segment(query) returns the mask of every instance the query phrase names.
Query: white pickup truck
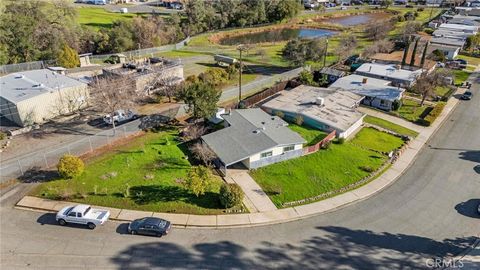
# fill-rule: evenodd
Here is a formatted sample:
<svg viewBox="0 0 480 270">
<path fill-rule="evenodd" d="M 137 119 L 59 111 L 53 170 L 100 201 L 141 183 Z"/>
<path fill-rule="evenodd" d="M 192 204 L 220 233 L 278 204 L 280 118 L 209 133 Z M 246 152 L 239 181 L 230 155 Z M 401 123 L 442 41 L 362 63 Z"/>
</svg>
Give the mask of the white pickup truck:
<svg viewBox="0 0 480 270">
<path fill-rule="evenodd" d="M 94 229 L 98 225 L 102 225 L 109 219 L 110 213 L 108 210 L 94 209 L 89 205 L 77 205 L 75 206 L 69 206 L 65 207 L 58 212 L 56 216 L 56 220 L 59 224 L 63 226 L 69 224 L 67 223 L 83 224 L 87 225 L 89 229 Z"/>
<path fill-rule="evenodd" d="M 113 125 L 113 124 L 117 125 L 119 123 L 129 121 L 137 118 L 137 115 L 133 112 L 130 110 L 118 110 L 113 113 L 113 117 L 109 114 L 108 114 L 103 117 L 104 122 L 109 125 Z"/>
</svg>

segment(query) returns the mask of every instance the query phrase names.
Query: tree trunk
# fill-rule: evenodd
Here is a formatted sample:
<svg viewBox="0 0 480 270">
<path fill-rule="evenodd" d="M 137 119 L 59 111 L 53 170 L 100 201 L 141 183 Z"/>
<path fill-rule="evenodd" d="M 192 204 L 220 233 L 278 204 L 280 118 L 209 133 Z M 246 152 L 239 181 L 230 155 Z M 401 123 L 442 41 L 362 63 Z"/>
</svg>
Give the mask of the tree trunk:
<svg viewBox="0 0 480 270">
<path fill-rule="evenodd" d="M 422 94 L 422 99 L 420 105 L 421 108 L 423 106 L 427 96 L 426 94 Z"/>
</svg>

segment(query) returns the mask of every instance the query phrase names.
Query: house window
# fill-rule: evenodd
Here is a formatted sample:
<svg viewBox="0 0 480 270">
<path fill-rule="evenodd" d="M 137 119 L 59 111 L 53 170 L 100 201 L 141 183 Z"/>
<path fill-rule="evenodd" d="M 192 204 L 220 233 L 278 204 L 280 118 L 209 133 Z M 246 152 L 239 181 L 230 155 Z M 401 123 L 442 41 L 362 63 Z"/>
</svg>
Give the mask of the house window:
<svg viewBox="0 0 480 270">
<path fill-rule="evenodd" d="M 283 152 L 286 152 L 293 151 L 295 147 L 294 145 L 289 145 L 291 146 L 287 146 L 283 148 Z"/>
<path fill-rule="evenodd" d="M 385 106 L 389 105 L 386 103 L 388 102 L 384 100 L 380 100 L 380 105 Z"/>
<path fill-rule="evenodd" d="M 267 152 L 261 153 L 260 157 L 262 158 L 266 158 L 272 156 L 273 152 L 272 154 L 272 151 Z"/>
</svg>

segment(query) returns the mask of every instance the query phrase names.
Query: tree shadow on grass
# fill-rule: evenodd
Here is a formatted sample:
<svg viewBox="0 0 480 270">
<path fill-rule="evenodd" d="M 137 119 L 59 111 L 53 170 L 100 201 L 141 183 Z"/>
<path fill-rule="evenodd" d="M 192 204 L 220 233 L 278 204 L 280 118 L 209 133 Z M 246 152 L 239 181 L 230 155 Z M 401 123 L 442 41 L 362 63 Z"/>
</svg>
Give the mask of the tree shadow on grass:
<svg viewBox="0 0 480 270">
<path fill-rule="evenodd" d="M 161 202 L 170 202 L 179 201 L 198 206 L 203 208 L 214 209 L 218 209 L 222 208 L 219 202 L 218 194 L 211 192 L 207 192 L 203 195 L 198 196 L 198 197 L 191 193 L 187 190 L 177 186 L 146 185 L 142 186 L 134 186 L 130 188 L 131 199 L 136 203 L 140 205 L 143 205 Z"/>
<path fill-rule="evenodd" d="M 191 167 L 190 163 L 186 160 L 182 160 L 181 158 L 168 157 L 166 158 L 157 158 L 153 163 L 147 164 L 145 165 L 145 169 L 148 170 L 174 170 L 187 169 Z"/>
</svg>

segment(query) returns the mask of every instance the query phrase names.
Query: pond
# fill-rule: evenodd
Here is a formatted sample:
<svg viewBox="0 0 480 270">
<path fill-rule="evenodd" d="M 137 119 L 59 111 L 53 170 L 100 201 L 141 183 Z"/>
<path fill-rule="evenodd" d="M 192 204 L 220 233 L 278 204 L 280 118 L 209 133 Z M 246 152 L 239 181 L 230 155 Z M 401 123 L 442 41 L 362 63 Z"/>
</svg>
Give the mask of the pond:
<svg viewBox="0 0 480 270">
<path fill-rule="evenodd" d="M 325 22 L 342 25 L 343 26 L 353 26 L 365 24 L 378 20 L 382 20 L 388 17 L 388 13 L 369 13 L 371 14 L 366 14 L 349 16 L 345 16 L 324 20 L 324 23 Z"/>
<path fill-rule="evenodd" d="M 312 29 L 304 28 L 296 29 L 284 28 L 282 29 L 277 29 L 245 34 L 232 37 L 226 37 L 220 40 L 220 44 L 225 45 L 250 44 L 260 43 L 267 42 L 277 42 L 290 40 L 294 39 L 298 37 L 303 38 L 316 38 L 332 36 L 338 33 L 330 30 L 322 29 Z"/>
</svg>

